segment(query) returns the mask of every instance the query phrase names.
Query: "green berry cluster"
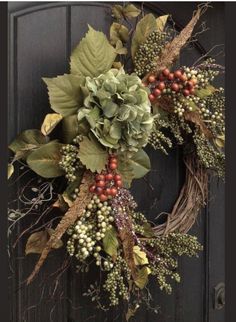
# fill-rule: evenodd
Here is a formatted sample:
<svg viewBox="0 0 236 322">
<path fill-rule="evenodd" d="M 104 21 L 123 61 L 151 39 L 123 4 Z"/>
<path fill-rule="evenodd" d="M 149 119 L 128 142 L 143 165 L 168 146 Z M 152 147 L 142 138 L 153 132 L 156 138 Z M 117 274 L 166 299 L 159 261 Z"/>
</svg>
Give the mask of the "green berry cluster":
<svg viewBox="0 0 236 322">
<path fill-rule="evenodd" d="M 102 247 L 100 246 L 100 242 L 105 236 L 107 230 L 112 227 L 111 224 L 114 220 L 112 209 L 107 202 L 101 202 L 97 196 L 95 195 L 85 209 L 82 216 L 73 226 L 69 228 L 68 233 L 70 237 L 67 243 L 67 249 L 70 255 L 71 256 L 75 256 L 78 260 L 82 262 L 92 254 L 96 260 L 96 265 L 100 266 L 102 258 L 100 254 Z M 104 262 L 104 265 L 106 269 L 112 265 Z"/>
<path fill-rule="evenodd" d="M 201 130 L 196 130 L 193 136 L 193 140 L 195 144 L 198 157 L 203 166 L 209 169 L 216 171 L 217 175 L 220 177 L 224 177 L 225 171 L 225 157 L 224 152 L 221 151 L 214 146 L 204 134 L 199 131 Z"/>
<path fill-rule="evenodd" d="M 145 42 L 139 46 L 139 47 L 135 55 L 134 61 L 135 69 L 134 67 L 134 72 L 139 76 L 141 76 L 151 71 L 155 68 L 156 64 L 157 57 L 159 56 L 166 42 L 167 36 L 166 32 L 153 31 L 147 38 Z"/>
<path fill-rule="evenodd" d="M 190 257 L 194 256 L 198 256 L 198 252 L 202 250 L 202 247 L 195 236 L 193 236 L 186 234 L 175 233 L 171 233 L 161 238 L 152 238 L 145 241 L 146 246 L 153 248 L 153 253 L 158 254 L 155 259 L 148 264 L 151 270 L 151 274 L 156 276 L 159 286 L 161 290 L 165 290 L 167 293 L 171 293 L 172 289 L 170 282 L 171 279 L 179 283 L 180 277 L 176 270 L 178 266 L 178 263 L 176 259 L 176 256 L 186 255 Z"/>
<path fill-rule="evenodd" d="M 59 161 L 59 166 L 66 172 L 66 176 L 65 177 L 69 180 L 67 181 L 72 182 L 76 180 L 76 173 L 82 166 L 78 156 L 78 147 L 73 145 L 68 144 L 64 146 L 61 148 L 62 158 L 60 162 Z"/>
<path fill-rule="evenodd" d="M 196 78 L 197 82 L 196 88 L 200 88 L 204 87 L 215 79 L 215 77 L 219 75 L 219 71 L 218 70 L 214 70 L 210 68 L 207 68 L 206 65 L 200 65 L 202 66 L 201 68 L 195 67 L 188 67 L 184 66 L 183 69 L 188 79 Z"/>
<path fill-rule="evenodd" d="M 121 298 L 124 300 L 128 300 L 129 296 L 129 292 L 127 283 L 130 279 L 130 270 L 126 262 L 122 257 L 123 256 L 118 255 L 113 268 L 108 274 L 104 285 L 104 289 L 109 293 L 110 306 L 115 306 L 119 304 L 119 299 Z"/>
</svg>

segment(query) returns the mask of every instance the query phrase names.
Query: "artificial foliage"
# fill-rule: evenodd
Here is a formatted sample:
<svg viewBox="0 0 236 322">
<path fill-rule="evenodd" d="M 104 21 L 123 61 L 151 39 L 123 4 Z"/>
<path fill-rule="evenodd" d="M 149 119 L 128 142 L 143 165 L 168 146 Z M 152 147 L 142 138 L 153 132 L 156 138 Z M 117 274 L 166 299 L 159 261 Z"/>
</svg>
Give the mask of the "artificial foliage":
<svg viewBox="0 0 236 322">
<path fill-rule="evenodd" d="M 32 206 L 26 214 L 30 216 L 33 210 L 44 205 L 47 212 L 57 210 L 61 214 L 59 223 L 47 226 L 47 216 L 43 217 L 46 224 L 40 230 L 32 217 L 34 232 L 30 234 L 30 227 L 24 233 L 29 234 L 25 254 L 36 253 L 41 255 L 27 281 L 28 284 L 35 278 L 51 251 L 64 246 L 78 271 L 87 271 L 91 265 L 96 265 L 103 275 L 104 283 L 97 288 L 96 280 L 84 295 L 92 297 L 100 308 L 105 309 L 125 302 L 127 308 L 126 317 L 127 321 L 133 316 L 141 304 L 147 304 L 146 294 L 150 277 L 154 277 L 160 289 L 172 293 L 172 281 L 180 282 L 177 259 L 181 256 L 197 256 L 202 247 L 194 236 L 187 234 L 195 221 L 200 210 L 206 204 L 209 174 L 214 174 L 224 178 L 224 89 L 214 87 L 214 79 L 224 70 L 211 57 L 191 66 L 179 66 L 175 64 L 183 47 L 189 45 L 193 29 L 206 7 L 199 7 L 186 27 L 178 34 L 168 24 L 168 15 L 156 17 L 152 14 L 141 15 L 141 10 L 132 4 L 112 6 L 112 15 L 115 21 L 111 25 L 109 38 L 101 31 L 96 31 L 90 25 L 85 36 L 72 52 L 70 62 L 70 73 L 43 80 L 47 87 L 50 105 L 53 111 L 46 115 L 40 130 L 36 129 L 25 130 L 8 146 L 14 154 L 8 165 L 8 178 L 14 176 L 14 168 L 19 163 L 32 170 L 39 179 L 38 187 L 32 188 L 37 197 L 25 200 L 19 192 L 18 198 L 23 204 Z M 186 167 L 186 179 L 179 196 L 165 223 L 157 224 L 149 221 L 141 212 L 129 190 L 133 180 L 144 177 L 151 169 L 149 157 L 143 148 L 148 145 L 168 155 L 169 151 L 178 144 L 182 148 Z M 20 210 L 10 207 L 9 214 L 11 230 L 23 216 Z"/>
</svg>

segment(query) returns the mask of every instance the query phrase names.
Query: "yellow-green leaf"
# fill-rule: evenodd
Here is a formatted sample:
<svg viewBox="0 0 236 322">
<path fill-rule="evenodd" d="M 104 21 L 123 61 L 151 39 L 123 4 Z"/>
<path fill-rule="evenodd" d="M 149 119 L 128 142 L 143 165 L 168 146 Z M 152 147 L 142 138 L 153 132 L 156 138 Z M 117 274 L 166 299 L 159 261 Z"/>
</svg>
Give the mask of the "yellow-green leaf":
<svg viewBox="0 0 236 322">
<path fill-rule="evenodd" d="M 114 5 L 112 8 L 112 15 L 115 19 L 120 20 L 123 16 L 123 7 L 120 5 Z"/>
<path fill-rule="evenodd" d="M 225 146 L 225 135 L 220 135 L 216 137 L 214 141 L 217 147 L 222 148 Z"/>
<path fill-rule="evenodd" d="M 134 260 L 136 265 L 143 265 L 148 264 L 148 260 L 147 256 L 145 252 L 141 250 L 139 246 L 134 246 L 133 249 L 134 256 Z"/>
<path fill-rule="evenodd" d="M 128 51 L 127 52 L 127 48 L 123 46 L 123 43 L 119 40 L 117 40 L 115 52 L 116 50 L 116 53 L 122 55 L 126 55 Z"/>
<path fill-rule="evenodd" d="M 138 179 L 139 178 L 143 177 L 145 175 L 150 171 L 151 167 L 149 156 L 147 154 L 143 149 L 141 149 L 130 159 L 130 163 L 131 165 L 133 170 L 134 178 Z"/>
<path fill-rule="evenodd" d="M 42 125 L 41 127 L 41 131 L 45 136 L 51 133 L 58 123 L 62 120 L 63 116 L 60 114 L 55 113 L 51 113 L 46 115 Z"/>
<path fill-rule="evenodd" d="M 115 260 L 117 256 L 117 251 L 119 244 L 117 237 L 117 233 L 114 227 L 110 228 L 112 229 L 107 230 L 106 234 L 105 232 L 105 236 L 103 239 L 103 247 L 104 251 L 108 254 Z"/>
<path fill-rule="evenodd" d="M 79 156 L 80 160 L 85 167 L 93 172 L 97 172 L 99 173 L 106 168 L 105 167 L 105 166 L 107 162 L 108 154 L 106 150 L 104 150 L 103 146 L 93 137 L 91 136 L 90 138 L 86 137 L 84 137 L 82 142 L 80 143 Z"/>
<path fill-rule="evenodd" d="M 151 272 L 151 270 L 146 266 L 137 271 L 137 276 L 135 280 L 134 281 L 137 286 L 141 289 L 143 289 L 146 285 L 148 282 L 148 276 Z"/>
<path fill-rule="evenodd" d="M 11 177 L 14 172 L 14 165 L 12 164 L 8 164 L 8 179 Z"/>
<path fill-rule="evenodd" d="M 202 99 L 213 94 L 216 90 L 212 85 L 208 85 L 204 88 L 202 88 L 195 91 L 195 95 Z"/>
<path fill-rule="evenodd" d="M 119 39 L 122 42 L 127 42 L 129 38 L 129 32 L 127 27 L 121 24 L 115 22 L 111 25 L 110 30 L 110 41 L 112 45 L 115 45 Z"/>
<path fill-rule="evenodd" d="M 63 145 L 59 143 L 56 141 L 51 141 L 31 153 L 27 158 L 27 163 L 32 170 L 39 175 L 46 178 L 51 178 L 60 176 L 64 174 L 64 173 L 60 166 L 59 167 L 59 163 L 61 159 L 61 153 L 60 151 Z"/>
<path fill-rule="evenodd" d="M 136 27 L 132 41 L 131 52 L 133 60 L 134 59 L 136 51 L 137 51 L 139 47 L 147 38 L 150 34 L 152 32 L 156 30 L 157 30 L 157 25 L 156 20 L 153 14 L 147 14 L 139 21 Z"/>
<path fill-rule="evenodd" d="M 83 84 L 83 78 L 76 75 L 69 74 L 65 74 L 62 76 L 58 76 L 54 78 L 43 78 L 44 82 L 47 84 L 50 103 L 52 108 L 55 112 L 59 113 L 64 116 L 75 114 L 83 102 L 84 96 L 81 88 L 81 84 Z"/>
<path fill-rule="evenodd" d="M 138 16 L 141 12 L 142 11 L 135 6 L 136 5 L 131 4 L 127 4 L 123 9 L 123 15 L 127 18 L 134 18 Z"/>
<path fill-rule="evenodd" d="M 95 77 L 105 73 L 110 69 L 116 57 L 115 49 L 111 45 L 104 34 L 102 32 L 96 31 L 89 25 L 89 30 L 84 38 L 80 42 L 78 46 L 72 52 L 70 65 L 71 67 L 71 73 L 74 74 L 85 76 Z"/>
<path fill-rule="evenodd" d="M 164 29 L 169 16 L 170 15 L 164 15 L 162 16 L 161 16 L 156 19 L 157 29 L 158 31 L 162 32 Z"/>
</svg>

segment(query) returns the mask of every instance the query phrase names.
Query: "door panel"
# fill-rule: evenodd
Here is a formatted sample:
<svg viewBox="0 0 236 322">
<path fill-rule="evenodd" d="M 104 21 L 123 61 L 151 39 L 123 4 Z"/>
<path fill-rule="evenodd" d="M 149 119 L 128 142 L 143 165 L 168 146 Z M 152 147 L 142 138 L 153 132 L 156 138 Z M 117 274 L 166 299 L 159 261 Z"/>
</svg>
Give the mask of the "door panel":
<svg viewBox="0 0 236 322">
<path fill-rule="evenodd" d="M 110 21 L 110 4 L 100 2 L 90 3 L 70 2 L 36 3 L 32 2 L 10 3 L 9 5 L 9 22 L 10 26 L 9 41 L 9 142 L 13 139 L 17 133 L 28 128 L 38 128 L 43 120 L 44 115 L 50 111 L 46 87 L 41 79 L 43 77 L 51 77 L 68 72 L 69 53 L 84 35 L 89 24 L 96 29 L 108 33 Z M 180 259 L 181 284 L 173 286 L 173 294 L 169 296 L 159 291 L 153 280 L 150 287 L 156 304 L 161 307 L 158 315 L 141 308 L 134 321 L 149 322 L 216 322 L 224 320 L 224 310 L 218 311 L 214 310 L 212 304 L 213 287 L 218 283 L 224 281 L 224 222 L 223 187 L 221 183 L 217 186 L 214 180 L 211 184 L 211 196 L 207 207 L 203 211 L 191 232 L 197 236 L 205 248 L 198 259 Z M 24 240 L 18 246 L 14 255 L 13 266 L 14 272 L 11 276 L 11 291 L 12 307 L 11 322 L 51 322 L 78 322 L 93 321 L 100 322 L 123 321 L 120 309 L 112 311 L 107 318 L 107 313 L 94 309 L 95 305 L 82 295 L 90 284 L 98 278 L 96 268 L 86 275 L 76 274 L 73 266 L 63 275 L 53 294 L 55 285 L 48 277 L 62 264 L 63 250 L 59 250 L 50 255 L 39 276 L 29 287 L 21 284 L 33 269 L 37 256 L 24 257 Z M 184 170 L 181 158 L 181 150 L 177 149 L 173 150 L 168 157 L 147 148 L 152 164 L 152 170 L 146 180 L 137 180 L 131 189 L 141 209 L 152 221 L 161 212 L 170 210 L 184 180 Z M 224 43 L 223 4 L 215 4 L 204 17 L 211 30 L 199 36 L 200 43 L 207 51 L 216 43 Z M 187 22 L 197 5 L 195 2 L 185 3 L 163 2 L 159 3 L 145 3 L 145 10 L 158 14 L 171 13 L 178 27 Z M 184 52 L 180 64 L 192 64 L 200 55 L 199 46 L 195 46 L 189 51 Z M 11 192 L 11 196 L 22 185 L 20 180 Z M 22 231 L 27 223 L 23 222 L 18 229 Z"/>
</svg>

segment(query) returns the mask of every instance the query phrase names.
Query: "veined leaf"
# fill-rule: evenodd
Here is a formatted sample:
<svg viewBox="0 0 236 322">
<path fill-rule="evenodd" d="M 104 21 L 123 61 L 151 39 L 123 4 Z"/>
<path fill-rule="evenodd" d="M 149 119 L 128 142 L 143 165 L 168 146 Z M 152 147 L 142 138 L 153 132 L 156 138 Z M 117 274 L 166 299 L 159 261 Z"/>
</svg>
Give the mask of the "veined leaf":
<svg viewBox="0 0 236 322">
<path fill-rule="evenodd" d="M 142 268 L 143 269 L 138 270 L 137 277 L 134 281 L 137 286 L 141 289 L 143 289 L 146 285 L 148 281 L 148 276 L 151 272 L 151 270 L 146 266 Z"/>
<path fill-rule="evenodd" d="M 51 178 L 60 176 L 64 174 L 63 170 L 61 169 L 59 165 L 59 161 L 61 160 L 61 155 L 60 151 L 63 145 L 64 144 L 61 144 L 56 141 L 51 141 L 31 153 L 27 158 L 27 163 L 31 169 L 39 175 L 46 178 Z"/>
<path fill-rule="evenodd" d="M 148 260 L 147 256 L 145 252 L 141 250 L 139 246 L 134 246 L 133 249 L 135 265 L 143 265 L 148 264 Z"/>
<path fill-rule="evenodd" d="M 114 262 L 117 256 L 117 251 L 119 244 L 117 237 L 117 235 L 116 231 L 114 227 L 110 228 L 112 229 L 107 230 L 106 234 L 105 232 L 105 236 L 103 239 L 103 245 L 104 251 L 112 257 Z"/>
<path fill-rule="evenodd" d="M 150 34 L 152 32 L 156 30 L 157 30 L 157 25 L 156 20 L 153 14 L 147 14 L 138 22 L 132 41 L 131 52 L 133 60 L 134 59 L 136 51 L 137 51 L 139 47 L 147 38 Z"/>
<path fill-rule="evenodd" d="M 64 116 L 75 114 L 83 102 L 84 96 L 81 87 L 84 79 L 76 75 L 69 74 L 65 74 L 62 76 L 58 76 L 54 78 L 43 78 L 44 82 L 47 84 L 49 96 L 51 107 L 55 112 L 59 113 Z"/>
<path fill-rule="evenodd" d="M 135 6 L 136 5 L 131 4 L 127 4 L 123 9 L 123 15 L 127 18 L 134 18 L 138 16 L 141 12 L 142 11 Z"/>
<path fill-rule="evenodd" d="M 195 91 L 195 95 L 202 99 L 213 94 L 216 90 L 212 85 L 208 85 L 208 86 L 205 87 L 207 88 L 202 88 Z"/>
<path fill-rule="evenodd" d="M 45 118 L 41 127 L 41 131 L 45 136 L 51 133 L 56 126 L 62 119 L 63 118 L 61 114 L 53 113 L 49 114 L 47 114 Z"/>
<path fill-rule="evenodd" d="M 85 165 L 87 169 L 91 170 L 93 172 L 99 172 L 99 173 L 104 169 L 107 162 L 108 155 L 106 150 L 104 150 L 102 146 L 96 139 L 91 136 L 90 138 L 86 137 L 84 137 L 82 142 L 80 144 L 79 155 L 80 161 L 81 161 L 83 165 Z"/>
<path fill-rule="evenodd" d="M 137 179 L 142 177 L 148 173 L 150 171 L 151 167 L 149 156 L 147 154 L 143 149 L 141 149 L 130 159 L 130 163 L 133 169 L 134 177 L 135 178 Z"/>
<path fill-rule="evenodd" d="M 131 167 L 130 160 L 127 158 L 125 158 L 120 156 L 119 158 L 118 167 L 118 171 L 122 178 L 124 185 L 126 188 L 130 188 L 132 180 L 134 179 L 134 175 L 132 165 Z"/>
<path fill-rule="evenodd" d="M 23 151 L 22 156 L 23 157 L 28 151 L 38 147 L 43 144 L 47 143 L 48 138 L 43 135 L 40 130 L 34 129 L 29 129 L 31 130 L 26 130 L 24 131 L 19 135 L 17 137 L 9 146 L 9 149 L 13 151 L 15 153 L 22 151 Z"/>
<path fill-rule="evenodd" d="M 162 16 L 161 16 L 156 19 L 157 29 L 158 31 L 162 32 L 164 29 L 169 16 L 170 15 L 164 15 Z"/>
<path fill-rule="evenodd" d="M 12 176 L 12 175 L 14 172 L 14 165 L 12 164 L 8 164 L 8 177 L 7 175 L 8 179 Z"/>
<path fill-rule="evenodd" d="M 71 73 L 74 74 L 85 76 L 95 77 L 105 73 L 110 69 L 114 61 L 116 56 L 115 49 L 111 46 L 106 37 L 102 32 L 96 31 L 89 25 L 89 31 L 72 53 L 70 67 L 71 65 Z"/>
<path fill-rule="evenodd" d="M 127 27 L 119 23 L 114 22 L 111 26 L 110 29 L 110 41 L 112 45 L 115 45 L 119 39 L 122 42 L 127 42 L 129 38 L 129 32 Z"/>
</svg>

